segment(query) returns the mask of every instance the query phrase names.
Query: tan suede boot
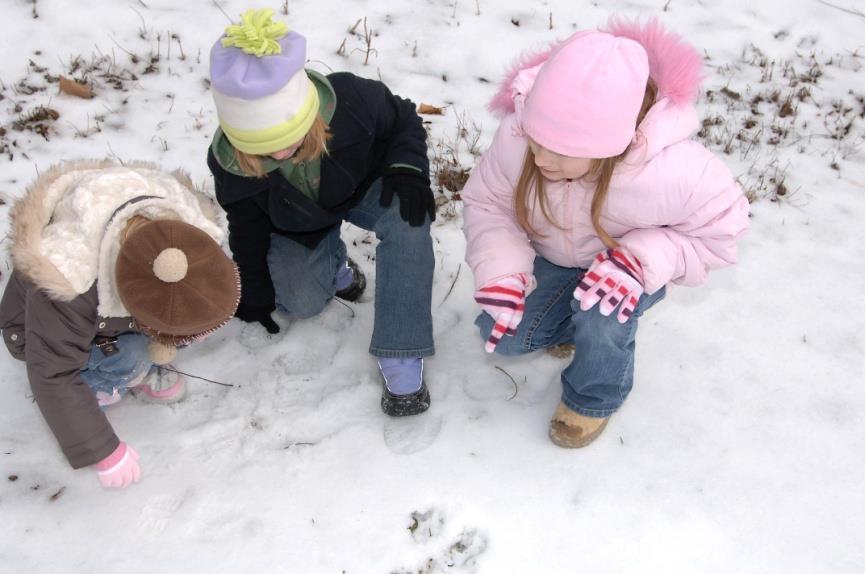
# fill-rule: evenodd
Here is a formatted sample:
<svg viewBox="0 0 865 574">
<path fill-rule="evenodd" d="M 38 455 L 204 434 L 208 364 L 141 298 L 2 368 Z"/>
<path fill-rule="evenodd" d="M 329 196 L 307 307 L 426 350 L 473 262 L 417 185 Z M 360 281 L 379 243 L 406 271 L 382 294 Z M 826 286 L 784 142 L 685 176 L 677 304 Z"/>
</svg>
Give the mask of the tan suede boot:
<svg viewBox="0 0 865 574">
<path fill-rule="evenodd" d="M 609 417 L 597 418 L 589 417 L 579 414 L 568 408 L 565 404 L 560 402 L 550 422 L 549 436 L 553 443 L 564 448 L 580 448 L 589 444 L 599 436 L 607 424 Z"/>
<path fill-rule="evenodd" d="M 568 359 L 574 354 L 575 350 L 575 344 L 566 343 L 546 348 L 546 352 L 550 355 L 556 358 L 561 359 Z"/>
</svg>

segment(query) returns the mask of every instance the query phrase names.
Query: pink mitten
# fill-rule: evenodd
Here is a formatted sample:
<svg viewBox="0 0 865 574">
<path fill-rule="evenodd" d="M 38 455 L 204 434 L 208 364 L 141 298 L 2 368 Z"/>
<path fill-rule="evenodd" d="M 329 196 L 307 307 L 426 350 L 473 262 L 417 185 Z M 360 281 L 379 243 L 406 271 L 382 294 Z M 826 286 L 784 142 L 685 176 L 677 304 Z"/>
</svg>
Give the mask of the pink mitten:
<svg viewBox="0 0 865 574">
<path fill-rule="evenodd" d="M 626 251 L 621 249 L 609 249 L 596 255 L 595 259 L 581 280 L 574 292 L 574 298 L 580 301 L 580 309 L 585 311 L 590 309 L 599 302 L 601 315 L 608 316 L 621 304 L 617 317 L 618 323 L 625 323 L 631 316 L 644 290 L 642 279 L 642 269 L 640 263 Z"/>
<path fill-rule="evenodd" d="M 524 314 L 526 293 L 536 285 L 534 277 L 525 273 L 516 273 L 497 280 L 482 287 L 474 293 L 474 297 L 484 310 L 494 318 L 495 324 L 485 345 L 485 350 L 491 353 L 504 335 L 513 335 Z"/>
<path fill-rule="evenodd" d="M 139 481 L 140 477 L 139 456 L 135 450 L 124 442 L 120 442 L 117 448 L 108 456 L 93 466 L 102 485 L 111 488 L 124 488 Z"/>
</svg>

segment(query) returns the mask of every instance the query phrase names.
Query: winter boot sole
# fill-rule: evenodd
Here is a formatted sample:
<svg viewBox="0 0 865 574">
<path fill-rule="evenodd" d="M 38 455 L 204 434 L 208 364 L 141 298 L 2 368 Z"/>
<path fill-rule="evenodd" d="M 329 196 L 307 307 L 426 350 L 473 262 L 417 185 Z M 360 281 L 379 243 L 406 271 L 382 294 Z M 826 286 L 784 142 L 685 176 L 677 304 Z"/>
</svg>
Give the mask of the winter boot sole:
<svg viewBox="0 0 865 574">
<path fill-rule="evenodd" d="M 383 412 L 388 415 L 394 417 L 398 417 L 416 415 L 424 412 L 430 407 L 430 397 L 428 389 L 424 381 L 422 383 L 421 388 L 414 393 L 406 395 L 397 395 L 390 392 L 384 384 L 381 402 L 381 407 Z"/>
<path fill-rule="evenodd" d="M 146 384 L 139 385 L 131 390 L 135 397 L 145 402 L 153 404 L 161 404 L 165 405 L 177 403 L 185 398 L 187 394 L 186 378 L 180 375 L 174 385 L 164 390 L 156 391 Z"/>
<path fill-rule="evenodd" d="M 609 418 L 597 418 L 587 417 L 570 410 L 564 404 L 560 404 L 550 422 L 549 436 L 552 442 L 561 448 L 582 448 L 594 441 L 603 431 L 608 424 Z"/>
<path fill-rule="evenodd" d="M 359 299 L 365 290 L 366 286 L 366 280 L 365 276 L 352 258 L 347 258 L 347 266 L 352 270 L 353 280 L 351 284 L 344 289 L 336 291 L 335 296 L 345 301 L 353 302 Z"/>
</svg>

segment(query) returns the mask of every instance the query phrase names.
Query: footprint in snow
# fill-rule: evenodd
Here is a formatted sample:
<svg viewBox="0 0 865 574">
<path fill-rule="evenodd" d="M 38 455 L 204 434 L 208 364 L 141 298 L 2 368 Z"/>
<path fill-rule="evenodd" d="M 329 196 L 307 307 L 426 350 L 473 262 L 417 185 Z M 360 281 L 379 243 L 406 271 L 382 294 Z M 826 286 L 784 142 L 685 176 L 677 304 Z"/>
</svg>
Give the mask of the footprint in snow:
<svg viewBox="0 0 865 574">
<path fill-rule="evenodd" d="M 477 564 L 477 559 L 487 548 L 488 542 L 486 536 L 475 529 L 471 528 L 467 528 L 454 540 L 444 553 L 443 556 L 448 572 L 453 572 L 452 568 L 457 568 L 464 571 L 471 571 Z"/>
<path fill-rule="evenodd" d="M 257 323 L 245 323 L 242 328 L 238 339 L 241 345 L 253 351 L 273 344 L 282 339 L 285 335 L 287 327 L 284 323 L 280 323 L 280 332 L 272 335 L 268 333 L 264 327 Z"/>
<path fill-rule="evenodd" d="M 163 531 L 183 504 L 184 500 L 182 497 L 176 496 L 159 495 L 148 498 L 141 510 L 141 514 L 138 521 L 142 528 L 159 532 Z"/>
<path fill-rule="evenodd" d="M 416 543 L 420 544 L 426 544 L 440 535 L 444 527 L 445 523 L 444 515 L 440 509 L 434 507 L 424 512 L 414 511 L 411 515 L 411 522 L 408 529 Z"/>
<path fill-rule="evenodd" d="M 487 537 L 481 532 L 474 528 L 464 528 L 459 535 L 442 545 L 416 568 L 396 570 L 393 574 L 412 574 L 416 573 L 429 574 L 450 574 L 457 573 L 468 574 L 476 571 L 478 559 L 486 550 L 488 546 Z M 408 529 L 416 542 L 423 544 L 431 540 L 440 540 L 440 534 L 444 527 L 444 519 L 439 509 L 433 508 L 424 513 L 413 512 L 411 516 L 412 522 Z"/>
<path fill-rule="evenodd" d="M 390 419 L 385 422 L 383 434 L 386 446 L 395 454 L 407 455 L 415 453 L 427 448 L 435 442 L 441 430 L 442 422 L 441 416 L 427 412 L 419 415 Z"/>
</svg>

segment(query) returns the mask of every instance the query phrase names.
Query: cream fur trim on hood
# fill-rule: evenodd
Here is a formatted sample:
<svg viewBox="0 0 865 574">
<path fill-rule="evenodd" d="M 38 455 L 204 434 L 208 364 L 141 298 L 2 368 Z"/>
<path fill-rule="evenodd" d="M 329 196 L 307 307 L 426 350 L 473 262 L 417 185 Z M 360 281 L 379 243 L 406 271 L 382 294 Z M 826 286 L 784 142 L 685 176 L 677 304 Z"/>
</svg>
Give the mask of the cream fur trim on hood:
<svg viewBox="0 0 865 574">
<path fill-rule="evenodd" d="M 139 215 L 152 219 L 178 219 L 199 227 L 221 244 L 225 233 L 218 223 L 218 212 L 212 200 L 196 189 L 183 172 L 168 173 L 149 163 L 133 162 L 121 166 L 109 160 L 83 160 L 63 163 L 53 167 L 35 181 L 11 210 L 12 245 L 11 252 L 14 267 L 55 300 L 68 301 L 88 291 L 96 280 L 98 293 L 98 313 L 104 317 L 120 317 L 129 315 L 116 293 L 114 271 L 122 233 L 130 217 Z"/>
</svg>

